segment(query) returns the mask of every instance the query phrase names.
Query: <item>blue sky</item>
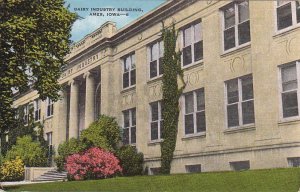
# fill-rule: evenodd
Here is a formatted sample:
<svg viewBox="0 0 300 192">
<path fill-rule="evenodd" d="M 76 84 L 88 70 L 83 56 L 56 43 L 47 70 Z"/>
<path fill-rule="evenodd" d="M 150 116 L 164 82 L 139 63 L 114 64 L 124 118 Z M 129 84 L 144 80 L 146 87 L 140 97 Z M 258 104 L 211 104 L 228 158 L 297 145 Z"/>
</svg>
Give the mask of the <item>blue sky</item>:
<svg viewBox="0 0 300 192">
<path fill-rule="evenodd" d="M 75 41 L 75 42 L 80 40 L 86 35 L 90 33 L 107 21 L 112 21 L 116 22 L 118 29 L 124 26 L 139 17 L 145 14 L 158 6 L 167 0 L 66 0 L 66 5 L 70 5 L 69 9 L 71 12 L 75 12 L 83 18 L 76 21 L 73 26 L 72 31 L 72 35 L 71 40 Z M 141 8 L 142 11 L 136 12 L 123 12 L 128 14 L 128 16 L 125 15 L 121 16 L 106 16 L 110 12 L 120 13 L 122 12 L 110 11 L 91 11 L 91 8 L 115 8 L 116 11 L 118 7 L 119 8 Z M 96 13 L 103 13 L 103 16 L 91 16 L 90 14 L 91 12 Z M 74 10 L 78 8 L 88 8 L 88 10 L 78 11 L 80 10 Z"/>
</svg>

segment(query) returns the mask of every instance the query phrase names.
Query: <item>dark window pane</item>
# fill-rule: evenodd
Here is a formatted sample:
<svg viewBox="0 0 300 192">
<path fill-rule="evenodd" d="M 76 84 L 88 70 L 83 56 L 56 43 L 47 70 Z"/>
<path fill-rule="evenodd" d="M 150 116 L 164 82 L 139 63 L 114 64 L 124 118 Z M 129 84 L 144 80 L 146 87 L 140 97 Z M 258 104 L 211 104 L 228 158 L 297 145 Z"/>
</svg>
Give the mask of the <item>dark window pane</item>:
<svg viewBox="0 0 300 192">
<path fill-rule="evenodd" d="M 297 80 L 296 65 L 292 65 L 290 66 L 289 66 L 282 68 L 281 72 L 282 78 L 282 89 L 283 91 L 287 91 L 297 89 Z"/>
<path fill-rule="evenodd" d="M 247 170 L 250 169 L 250 162 L 248 161 L 241 161 L 237 162 L 230 162 L 230 167 L 231 165 L 232 170 L 237 171 Z"/>
<path fill-rule="evenodd" d="M 129 111 L 128 110 L 123 112 L 124 120 L 124 127 L 129 127 L 130 126 L 129 121 Z"/>
<path fill-rule="evenodd" d="M 152 122 L 151 125 L 151 140 L 157 140 L 158 138 L 158 122 Z"/>
<path fill-rule="evenodd" d="M 183 66 L 185 66 L 189 64 L 191 64 L 192 60 L 191 48 L 191 44 L 190 46 L 183 48 Z"/>
<path fill-rule="evenodd" d="M 300 157 L 294 157 L 290 158 L 287 158 L 289 166 L 290 167 L 300 167 Z"/>
<path fill-rule="evenodd" d="M 51 115 L 53 115 L 53 111 L 54 107 L 52 103 L 51 108 Z"/>
<path fill-rule="evenodd" d="M 136 125 L 136 109 L 135 108 L 131 110 L 131 114 L 132 120 L 131 119 L 132 123 L 131 125 L 134 126 Z"/>
<path fill-rule="evenodd" d="M 123 129 L 123 144 L 129 144 L 129 129 L 127 128 L 128 129 Z"/>
<path fill-rule="evenodd" d="M 253 83 L 252 76 L 247 76 L 247 77 L 242 79 L 242 100 L 246 100 L 253 99 Z"/>
<path fill-rule="evenodd" d="M 228 123 L 228 127 L 240 126 L 239 125 L 239 120 L 238 109 L 238 105 L 236 104 L 228 106 L 227 107 L 227 113 Z"/>
<path fill-rule="evenodd" d="M 251 38 L 250 33 L 250 21 L 247 21 L 243 23 L 238 25 L 239 42 L 239 45 L 249 42 L 250 42 Z"/>
<path fill-rule="evenodd" d="M 163 126 L 163 122 L 165 121 L 161 120 L 160 123 L 160 138 L 163 138 L 162 134 L 163 136 L 163 129 L 164 131 Z"/>
<path fill-rule="evenodd" d="M 249 3 L 248 1 L 244 1 L 238 4 L 239 16 L 239 23 L 241 23 L 249 19 Z"/>
<path fill-rule="evenodd" d="M 51 116 L 51 109 L 49 104 L 47 107 L 47 116 Z"/>
<path fill-rule="evenodd" d="M 231 48 L 235 47 L 235 27 L 231 27 L 233 28 L 226 29 L 224 32 L 224 49 L 227 50 Z"/>
<path fill-rule="evenodd" d="M 286 117 L 298 116 L 298 108 L 297 93 L 295 92 L 290 92 L 288 93 L 283 93 L 282 96 L 283 114 L 284 119 Z"/>
<path fill-rule="evenodd" d="M 157 60 L 153 60 L 155 61 L 151 61 L 150 64 L 150 78 L 156 77 L 157 75 Z"/>
<path fill-rule="evenodd" d="M 163 73 L 163 57 L 160 57 L 159 60 L 159 75 L 162 75 Z"/>
<path fill-rule="evenodd" d="M 193 114 L 189 114 L 191 115 L 185 115 L 185 134 L 190 134 L 194 133 L 194 125 L 193 118 Z"/>
<path fill-rule="evenodd" d="M 197 61 L 203 59 L 203 41 L 201 41 L 194 44 L 194 61 Z"/>
<path fill-rule="evenodd" d="M 194 112 L 194 101 L 193 92 L 191 92 L 186 94 L 185 95 L 185 113 L 188 114 Z"/>
<path fill-rule="evenodd" d="M 129 87 L 129 72 L 127 72 L 123 74 L 123 88 Z"/>
<path fill-rule="evenodd" d="M 35 111 L 35 121 L 38 121 L 39 120 L 39 116 L 37 115 L 39 115 L 39 111 Z"/>
<path fill-rule="evenodd" d="M 242 110 L 243 120 L 243 124 L 248 124 L 253 123 L 255 122 L 254 109 L 254 102 L 252 101 L 248 101 L 243 103 L 242 104 Z"/>
<path fill-rule="evenodd" d="M 132 127 L 131 130 L 131 142 L 132 144 L 136 143 L 136 127 Z"/>
<path fill-rule="evenodd" d="M 237 102 L 239 101 L 238 84 L 238 80 L 236 79 L 232 80 L 231 80 L 227 82 L 227 96 L 228 104 Z"/>
<path fill-rule="evenodd" d="M 225 29 L 229 28 L 230 27 L 235 25 L 235 9 L 234 4 L 231 4 L 229 7 L 224 10 L 224 15 Z"/>
<path fill-rule="evenodd" d="M 296 1 L 296 7 L 297 19 L 297 23 L 300 23 L 300 5 L 299 1 Z"/>
<path fill-rule="evenodd" d="M 277 18 L 278 30 L 283 29 L 292 25 L 292 16 L 291 3 L 289 3 L 287 4 L 282 6 L 278 8 L 277 9 Z"/>
<path fill-rule="evenodd" d="M 201 165 L 199 164 L 197 165 L 186 165 L 186 169 L 187 173 L 197 173 L 201 172 Z"/>
<path fill-rule="evenodd" d="M 131 79 L 130 77 L 131 80 L 131 84 L 129 85 L 135 85 L 136 83 L 136 70 L 134 69 L 135 70 L 131 70 L 130 74 L 131 72 Z"/>
<path fill-rule="evenodd" d="M 158 102 L 154 102 L 156 103 L 152 103 L 151 106 L 151 111 L 152 119 L 151 117 L 152 121 L 154 121 L 158 120 Z"/>
<path fill-rule="evenodd" d="M 203 111 L 204 112 L 199 112 L 196 114 L 197 122 L 197 132 L 205 132 L 206 130 L 206 125 L 205 116 L 205 112 Z"/>
<path fill-rule="evenodd" d="M 202 90 L 198 90 L 196 93 L 197 99 L 197 111 L 200 111 L 205 109 L 205 102 L 204 89 L 200 89 Z"/>
</svg>

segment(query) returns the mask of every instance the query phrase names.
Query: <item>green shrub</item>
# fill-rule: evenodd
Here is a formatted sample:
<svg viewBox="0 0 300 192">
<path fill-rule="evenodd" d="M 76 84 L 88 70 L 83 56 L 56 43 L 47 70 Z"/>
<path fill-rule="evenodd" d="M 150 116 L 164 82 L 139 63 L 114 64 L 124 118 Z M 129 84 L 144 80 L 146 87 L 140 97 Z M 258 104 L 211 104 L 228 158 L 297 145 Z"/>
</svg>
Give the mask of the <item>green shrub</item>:
<svg viewBox="0 0 300 192">
<path fill-rule="evenodd" d="M 143 155 L 142 153 L 138 153 L 135 147 L 129 145 L 125 145 L 120 148 L 117 154 L 118 158 L 119 158 L 121 166 L 123 170 L 123 175 L 127 176 L 142 175 L 143 173 Z"/>
<path fill-rule="evenodd" d="M 0 180 L 3 181 L 20 181 L 24 179 L 24 164 L 20 157 L 16 157 L 15 159 L 8 161 L 3 162 L 0 169 Z"/>
<path fill-rule="evenodd" d="M 64 168 L 64 164 L 65 160 L 63 156 L 57 156 L 57 158 L 56 156 L 54 160 L 55 162 L 57 167 L 57 171 L 60 172 L 64 171 L 65 169 Z"/>
<path fill-rule="evenodd" d="M 15 159 L 18 155 L 22 160 L 26 166 L 31 167 L 47 166 L 47 150 L 41 146 L 39 142 L 35 141 L 32 140 L 31 136 L 25 136 L 23 137 L 18 137 L 16 143 L 16 145 L 13 145 L 11 149 L 7 152 L 5 159 L 7 160 L 11 160 Z"/>
<path fill-rule="evenodd" d="M 83 142 L 88 142 L 92 143 L 93 146 L 101 148 L 107 150 L 112 151 L 116 151 L 118 147 L 118 145 L 121 140 L 120 133 L 120 129 L 117 122 L 116 122 L 115 118 L 103 115 L 101 115 L 99 119 L 91 124 L 89 127 L 81 132 L 80 139 Z"/>
</svg>

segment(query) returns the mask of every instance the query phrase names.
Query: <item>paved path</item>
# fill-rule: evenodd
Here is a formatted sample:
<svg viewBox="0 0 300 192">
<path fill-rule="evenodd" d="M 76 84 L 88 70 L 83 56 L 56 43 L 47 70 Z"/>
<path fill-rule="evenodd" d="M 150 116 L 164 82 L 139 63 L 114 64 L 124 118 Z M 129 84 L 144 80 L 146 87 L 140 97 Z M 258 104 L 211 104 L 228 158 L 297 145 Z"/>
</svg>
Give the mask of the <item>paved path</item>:
<svg viewBox="0 0 300 192">
<path fill-rule="evenodd" d="M 13 182 L 0 182 L 0 192 L 5 192 L 3 189 L 3 187 L 12 186 L 24 185 L 29 184 L 41 183 L 52 182 L 58 182 L 56 181 L 41 181 L 37 182 L 25 181 L 17 181 Z"/>
</svg>

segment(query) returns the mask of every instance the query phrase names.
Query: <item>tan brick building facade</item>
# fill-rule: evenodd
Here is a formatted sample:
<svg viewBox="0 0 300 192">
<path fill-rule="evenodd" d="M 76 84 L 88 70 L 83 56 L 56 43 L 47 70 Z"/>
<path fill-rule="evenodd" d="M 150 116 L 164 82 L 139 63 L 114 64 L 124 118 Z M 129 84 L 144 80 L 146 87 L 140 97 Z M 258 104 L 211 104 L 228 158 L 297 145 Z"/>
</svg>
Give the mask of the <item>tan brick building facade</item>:
<svg viewBox="0 0 300 192">
<path fill-rule="evenodd" d="M 162 127 L 162 81 L 161 58 L 163 54 L 163 46 L 160 35 L 163 20 L 167 26 L 174 22 L 176 27 L 180 31 L 177 43 L 182 53 L 182 66 L 187 87 L 180 99 L 180 111 L 177 141 L 171 173 L 186 172 L 273 168 L 278 167 L 299 166 L 300 158 L 300 45 L 300 7 L 298 1 L 185 1 L 169 1 L 121 29 L 117 30 L 114 23 L 107 22 L 73 46 L 71 52 L 66 58 L 68 65 L 58 82 L 63 85 L 62 99 L 54 104 L 50 101 L 38 102 L 36 109 L 41 111 L 40 120 L 44 119 L 45 134 L 56 149 L 61 142 L 72 137 L 77 138 L 81 130 L 86 128 L 100 113 L 116 117 L 122 129 L 124 142 L 136 146 L 138 150 L 144 153 L 146 166 L 150 168 L 150 173 L 155 173 L 160 165 L 160 135 Z M 38 97 L 35 90 L 16 98 L 14 106 L 34 102 Z"/>
</svg>

